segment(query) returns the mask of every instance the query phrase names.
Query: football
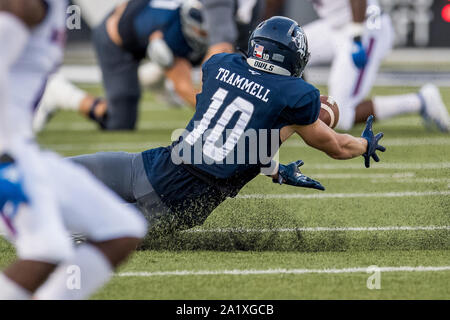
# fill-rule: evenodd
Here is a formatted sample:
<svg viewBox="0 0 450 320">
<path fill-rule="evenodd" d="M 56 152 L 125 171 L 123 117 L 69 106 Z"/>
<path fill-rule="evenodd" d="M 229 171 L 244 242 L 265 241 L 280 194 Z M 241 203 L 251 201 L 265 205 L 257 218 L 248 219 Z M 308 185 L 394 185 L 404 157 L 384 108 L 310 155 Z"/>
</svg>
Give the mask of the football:
<svg viewBox="0 0 450 320">
<path fill-rule="evenodd" d="M 339 108 L 337 104 L 333 98 L 329 96 L 321 95 L 320 98 L 321 104 L 321 108 L 319 116 L 319 119 L 323 121 L 325 123 L 331 128 L 335 128 L 339 120 Z"/>
</svg>

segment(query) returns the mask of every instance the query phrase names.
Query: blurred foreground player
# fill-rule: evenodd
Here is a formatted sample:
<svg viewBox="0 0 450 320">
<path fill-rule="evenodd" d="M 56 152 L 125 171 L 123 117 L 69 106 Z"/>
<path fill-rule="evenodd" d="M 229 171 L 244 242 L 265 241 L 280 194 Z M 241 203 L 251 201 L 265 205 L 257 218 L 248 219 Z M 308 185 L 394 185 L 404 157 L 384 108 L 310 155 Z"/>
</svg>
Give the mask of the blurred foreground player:
<svg viewBox="0 0 450 320">
<path fill-rule="evenodd" d="M 275 183 L 325 190 L 321 184 L 301 174 L 298 167 L 304 163 L 299 161 L 286 165 L 280 165 L 272 159 L 278 150 L 279 144 L 287 139 L 294 133 L 298 133 L 308 145 L 324 152 L 335 159 L 348 159 L 364 155 L 366 168 L 370 166 L 370 156 L 379 161 L 375 150 L 386 150 L 377 144 L 382 134 L 374 135 L 371 128 L 374 118 L 370 117 L 362 137 L 356 138 L 346 134 L 338 134 L 318 118 L 321 107 L 320 94 L 318 90 L 300 78 L 309 58 L 307 39 L 303 31 L 294 20 L 282 17 L 273 17 L 259 25 L 250 36 L 248 57 L 238 54 L 216 54 L 203 65 L 203 88 L 197 99 L 196 113 L 179 139 L 170 146 L 150 150 L 136 154 L 110 152 L 74 157 L 73 161 L 84 166 L 125 200 L 136 204 L 153 227 L 184 229 L 202 224 L 211 212 L 228 197 L 235 197 L 241 188 L 261 172 L 273 178 Z"/>
<path fill-rule="evenodd" d="M 332 62 L 328 83 L 329 93 L 336 101 L 340 108 L 340 117 L 337 128 L 343 130 L 350 130 L 354 124 L 364 122 L 369 115 L 375 115 L 377 120 L 384 120 L 398 115 L 410 113 L 419 113 L 424 119 L 427 126 L 436 125 L 438 129 L 444 132 L 450 131 L 450 118 L 437 87 L 431 84 L 424 85 L 418 93 L 387 96 L 376 96 L 369 100 L 364 100 L 370 92 L 382 61 L 392 49 L 394 38 L 394 33 L 390 17 L 381 10 L 377 0 L 311 0 L 320 18 L 304 27 L 305 32 L 310 40 L 311 59 L 310 65 Z"/>
<path fill-rule="evenodd" d="M 193 85 L 191 73 L 192 66 L 202 63 L 207 49 L 207 31 L 203 13 L 203 5 L 197 0 L 187 0 L 181 4 L 177 1 L 131 0 L 118 6 L 94 31 L 93 40 L 103 77 L 103 82 L 106 94 L 106 101 L 88 94 L 72 85 L 59 74 L 51 80 L 33 124 L 35 131 L 40 131 L 45 124 L 49 115 L 57 109 L 66 109 L 77 110 L 94 120 L 105 130 L 131 130 L 135 128 L 138 112 L 138 106 L 141 96 L 141 89 L 138 74 L 139 67 L 145 56 L 164 69 L 165 76 L 172 81 L 176 94 L 193 107 L 195 106 L 195 97 L 198 91 Z"/>
<path fill-rule="evenodd" d="M 57 67 L 62 58 L 65 33 L 65 20 L 66 2 L 59 0 L 0 0 L 0 103 L 0 229 L 17 249 L 18 260 L 0 274 L 0 299 L 81 299 L 89 297 L 109 279 L 113 270 L 134 250 L 146 232 L 146 222 L 134 208 L 124 208 L 117 196 L 102 185 L 84 169 L 52 153 L 40 151 L 31 131 L 32 113 L 40 97 L 48 74 Z M 75 249 L 70 239 L 70 233 L 83 233 L 89 241 Z M 79 283 L 72 289 L 67 283 L 75 265 L 79 276 Z"/>
</svg>

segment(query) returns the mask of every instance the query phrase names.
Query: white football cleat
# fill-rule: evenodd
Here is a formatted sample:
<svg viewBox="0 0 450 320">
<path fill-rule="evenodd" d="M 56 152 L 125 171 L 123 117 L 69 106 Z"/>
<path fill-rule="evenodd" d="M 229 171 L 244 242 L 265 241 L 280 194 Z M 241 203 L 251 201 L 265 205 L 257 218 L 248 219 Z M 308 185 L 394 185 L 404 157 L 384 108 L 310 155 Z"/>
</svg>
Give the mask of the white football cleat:
<svg viewBox="0 0 450 320">
<path fill-rule="evenodd" d="M 78 88 L 71 83 L 58 73 L 52 76 L 49 80 L 44 94 L 34 116 L 33 123 L 33 129 L 36 133 L 42 131 L 48 121 L 55 112 L 60 109 L 78 111 L 82 100 L 86 97 L 87 93 Z"/>
<path fill-rule="evenodd" d="M 433 84 L 426 84 L 420 89 L 419 93 L 424 103 L 422 107 L 421 114 L 425 122 L 428 126 L 432 121 L 436 124 L 440 131 L 445 132 L 450 132 L 450 117 L 447 109 L 443 101 L 440 93 L 438 88 Z"/>
<path fill-rule="evenodd" d="M 32 124 L 34 133 L 38 133 L 41 132 L 44 128 L 49 120 L 57 109 L 57 105 L 48 103 L 45 102 L 44 97 L 43 98 L 41 102 L 38 106 L 34 115 Z"/>
</svg>

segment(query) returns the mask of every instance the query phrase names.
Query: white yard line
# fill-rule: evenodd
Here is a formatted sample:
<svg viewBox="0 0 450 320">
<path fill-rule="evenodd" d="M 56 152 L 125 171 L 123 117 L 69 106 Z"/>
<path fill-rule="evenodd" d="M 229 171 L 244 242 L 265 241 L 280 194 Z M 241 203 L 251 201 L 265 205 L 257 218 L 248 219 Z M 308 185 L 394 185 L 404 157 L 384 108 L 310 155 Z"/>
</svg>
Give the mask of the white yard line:
<svg viewBox="0 0 450 320">
<path fill-rule="evenodd" d="M 361 267 L 337 269 L 267 269 L 263 270 L 247 269 L 241 270 L 237 269 L 231 270 L 201 270 L 197 271 L 191 270 L 162 271 L 150 272 L 123 272 L 114 274 L 119 277 L 144 277 L 167 276 L 197 276 L 220 275 L 268 275 L 291 274 L 335 274 L 358 273 L 373 273 L 374 271 L 385 272 L 429 272 L 450 271 L 450 266 L 402 266 L 398 267 L 381 267 L 374 269 L 370 267 Z"/>
<path fill-rule="evenodd" d="M 49 131 L 79 131 L 96 130 L 97 126 L 92 123 L 84 121 L 78 122 L 64 123 L 62 122 L 52 123 L 48 125 L 48 127 L 44 130 Z M 138 123 L 138 129 L 144 130 L 159 129 L 181 128 L 185 128 L 188 122 L 186 121 L 146 121 Z"/>
<path fill-rule="evenodd" d="M 401 183 L 425 183 L 429 184 L 438 183 L 450 183 L 450 179 L 448 178 L 393 178 L 388 180 L 390 181 L 388 182 Z M 371 180 L 372 183 L 387 183 L 386 179 L 380 179 L 376 178 Z"/>
<path fill-rule="evenodd" d="M 319 174 L 314 174 L 314 178 L 319 179 L 400 179 L 413 178 L 417 175 L 413 172 L 399 172 L 397 173 L 384 174 L 380 173 L 368 173 L 364 174 L 354 173 L 328 173 L 324 174 L 318 173 Z"/>
<path fill-rule="evenodd" d="M 149 143 L 137 142 L 133 143 L 129 142 L 118 142 L 116 143 L 108 143 L 86 144 L 44 144 L 43 147 L 49 149 L 59 152 L 82 151 L 84 150 L 89 151 L 107 151 L 111 150 L 118 151 L 123 151 L 140 150 L 142 151 L 162 146 L 166 146 L 170 143 L 164 142 L 155 142 Z"/>
<path fill-rule="evenodd" d="M 369 173 L 365 174 L 351 173 L 346 174 L 342 173 L 334 173 L 322 174 L 320 173 L 311 175 L 316 179 L 342 180 L 355 179 L 369 179 L 373 183 L 384 183 L 388 182 L 401 183 L 450 183 L 450 178 L 434 178 L 416 177 L 416 174 L 413 172 L 399 172 L 390 174 L 374 173 Z"/>
<path fill-rule="evenodd" d="M 254 228 L 226 228 L 206 229 L 196 228 L 183 231 L 183 233 L 273 233 L 275 232 L 280 233 L 303 232 L 345 232 L 349 231 L 354 232 L 365 232 L 388 231 L 427 231 L 446 230 L 450 230 L 450 226 L 384 226 L 382 227 L 315 227 L 293 228 L 256 229 Z"/>
<path fill-rule="evenodd" d="M 48 126 L 44 129 L 47 131 L 79 131 L 96 130 L 97 126 L 92 122 L 82 120 L 80 121 L 73 121 L 69 123 L 61 122 L 50 122 Z M 185 128 L 189 122 L 187 120 L 159 121 L 149 121 L 142 121 L 138 123 L 138 129 L 146 130 L 157 129 L 182 128 Z M 402 120 L 395 122 L 383 123 L 383 127 L 390 127 L 409 126 L 420 125 L 420 118 L 415 121 L 410 121 Z M 285 144 L 295 143 L 291 146 L 295 146 L 295 144 L 301 144 L 298 142 L 288 142 Z M 160 111 L 159 109 L 155 109 L 147 108 L 147 111 L 153 110 Z M 444 138 L 430 138 L 433 139 L 446 139 Z M 396 139 L 391 139 L 395 144 Z M 416 140 L 421 140 L 416 138 L 412 138 Z M 165 109 L 170 110 L 169 107 Z M 426 139 L 431 139 L 429 138 L 423 138 Z"/>
<path fill-rule="evenodd" d="M 281 233 L 304 232 L 368 232 L 391 231 L 429 231 L 450 230 L 450 226 L 383 226 L 381 227 L 309 227 L 287 228 L 270 228 L 272 229 L 264 228 L 260 229 L 252 228 L 217 228 L 211 229 L 195 228 L 182 231 L 182 233 L 253 233 Z M 0 233 L 1 236 L 6 234 Z"/>
<path fill-rule="evenodd" d="M 371 162 L 371 169 L 386 169 L 409 170 L 434 169 L 450 169 L 450 162 L 440 162 L 418 163 L 403 163 L 399 162 L 393 163 L 387 162 L 389 163 L 377 163 Z M 306 163 L 304 168 L 310 169 L 331 170 L 337 169 L 341 170 L 346 169 L 364 169 L 363 165 L 359 163 L 354 163 L 336 162 L 332 164 L 320 164 Z"/>
<path fill-rule="evenodd" d="M 380 144 L 387 147 L 390 146 L 409 146 L 444 145 L 450 145 L 450 138 L 444 137 L 437 137 L 435 138 L 391 138 L 393 139 L 386 138 L 380 141 Z M 302 148 L 307 146 L 303 141 L 299 139 L 289 140 L 281 146 L 283 147 L 292 148 L 296 148 L 300 147 Z"/>
<path fill-rule="evenodd" d="M 314 199 L 337 198 L 375 198 L 373 197 L 387 198 L 416 197 L 427 196 L 431 196 L 450 195 L 450 191 L 426 191 L 422 192 L 398 192 L 376 193 L 336 193 L 304 194 L 247 194 L 239 195 L 234 199 Z"/>
<path fill-rule="evenodd" d="M 383 145 L 387 147 L 392 146 L 426 146 L 430 145 L 433 146 L 450 145 L 450 138 L 432 138 L 416 139 L 410 138 L 408 139 L 389 139 L 383 140 L 382 146 Z M 153 129 L 157 130 L 162 129 L 171 129 L 169 128 L 183 129 L 185 126 L 179 126 L 163 123 L 153 123 L 139 126 L 140 129 Z M 308 146 L 302 141 L 300 140 L 293 140 L 287 142 L 280 147 L 285 148 L 304 148 Z M 82 130 L 94 129 L 91 125 L 87 124 L 71 124 L 74 128 L 78 127 L 83 128 L 87 128 Z M 71 126 L 69 124 L 66 126 L 53 126 L 48 130 L 65 130 Z M 55 148 L 67 148 L 67 144 L 54 144 Z M 123 142 L 125 148 L 131 148 L 126 144 L 132 145 L 136 142 Z M 115 143 L 106 143 L 103 145 L 108 145 L 112 148 L 115 148 Z M 89 144 L 87 143 L 83 145 L 89 146 Z M 139 143 L 143 144 L 146 142 L 141 142 Z"/>
</svg>

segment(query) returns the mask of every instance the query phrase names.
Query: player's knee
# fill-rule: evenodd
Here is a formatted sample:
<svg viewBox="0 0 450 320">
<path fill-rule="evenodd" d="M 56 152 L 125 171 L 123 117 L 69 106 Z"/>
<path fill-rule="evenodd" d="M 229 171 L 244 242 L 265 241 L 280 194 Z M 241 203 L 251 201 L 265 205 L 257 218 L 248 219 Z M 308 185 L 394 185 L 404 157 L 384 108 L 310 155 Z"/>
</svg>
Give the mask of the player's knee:
<svg viewBox="0 0 450 320">
<path fill-rule="evenodd" d="M 137 112 L 140 95 L 138 94 L 131 95 L 118 97 L 113 97 L 109 99 L 109 107 L 108 114 L 106 122 L 106 130 L 134 130 L 136 125 L 137 117 Z"/>
</svg>

